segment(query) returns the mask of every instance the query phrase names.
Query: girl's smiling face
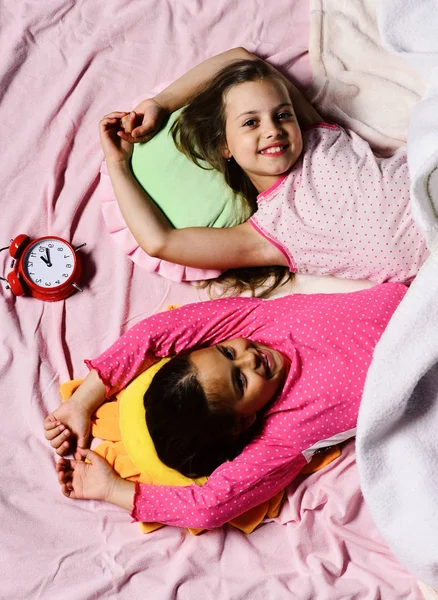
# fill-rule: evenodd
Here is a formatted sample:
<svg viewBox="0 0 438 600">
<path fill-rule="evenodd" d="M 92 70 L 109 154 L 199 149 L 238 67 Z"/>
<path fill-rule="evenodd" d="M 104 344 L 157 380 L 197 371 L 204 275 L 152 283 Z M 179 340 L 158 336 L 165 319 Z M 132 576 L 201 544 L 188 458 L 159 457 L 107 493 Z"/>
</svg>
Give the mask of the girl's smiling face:
<svg viewBox="0 0 438 600">
<path fill-rule="evenodd" d="M 286 86 L 278 78 L 268 78 L 244 83 L 231 87 L 224 99 L 226 118 L 226 135 L 227 145 L 223 152 L 225 158 L 233 158 L 245 172 L 259 192 L 266 190 L 283 174 L 287 173 L 297 161 L 302 151 L 303 145 L 301 133 Z"/>
<path fill-rule="evenodd" d="M 287 366 L 287 359 L 278 351 L 244 338 L 235 338 L 207 348 L 193 351 L 190 355 L 190 361 L 196 369 L 198 380 L 208 398 L 210 394 L 216 398 L 220 396 L 232 408 L 237 415 L 244 417 L 252 417 L 280 393 L 286 376 Z"/>
</svg>

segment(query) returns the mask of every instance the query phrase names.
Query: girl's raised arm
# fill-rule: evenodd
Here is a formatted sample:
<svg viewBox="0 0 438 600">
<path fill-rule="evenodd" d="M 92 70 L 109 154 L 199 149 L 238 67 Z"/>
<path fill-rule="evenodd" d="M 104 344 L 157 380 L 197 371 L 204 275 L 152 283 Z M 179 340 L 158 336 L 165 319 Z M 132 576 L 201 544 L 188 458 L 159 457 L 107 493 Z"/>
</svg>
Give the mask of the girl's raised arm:
<svg viewBox="0 0 438 600">
<path fill-rule="evenodd" d="M 126 128 L 123 121 L 124 130 L 119 133 L 121 138 L 132 143 L 139 142 L 147 142 L 159 129 L 166 116 L 187 104 L 191 97 L 226 65 L 236 60 L 249 59 L 249 60 L 257 58 L 248 52 L 244 48 L 238 47 L 214 56 L 204 61 L 187 72 L 154 97 L 146 99 L 135 107 L 134 112 L 143 118 L 140 125 L 136 119 L 134 128 Z"/>
<path fill-rule="evenodd" d="M 132 137 L 120 135 L 132 143 L 148 141 L 158 129 L 164 117 L 182 107 L 211 79 L 228 64 L 237 60 L 255 60 L 260 58 L 241 47 L 237 47 L 214 56 L 204 61 L 187 72 L 154 97 L 145 100 L 135 107 L 134 111 L 143 116 L 143 122 L 132 130 Z M 297 87 L 281 74 L 280 74 L 289 90 L 299 122 L 303 126 L 323 120 Z"/>
<path fill-rule="evenodd" d="M 203 86 L 226 66 L 230 63 L 237 60 L 253 60 L 258 58 L 241 47 L 238 47 L 214 56 L 204 61 L 190 70 L 154 97 L 155 101 L 171 113 L 185 105 Z"/>
</svg>

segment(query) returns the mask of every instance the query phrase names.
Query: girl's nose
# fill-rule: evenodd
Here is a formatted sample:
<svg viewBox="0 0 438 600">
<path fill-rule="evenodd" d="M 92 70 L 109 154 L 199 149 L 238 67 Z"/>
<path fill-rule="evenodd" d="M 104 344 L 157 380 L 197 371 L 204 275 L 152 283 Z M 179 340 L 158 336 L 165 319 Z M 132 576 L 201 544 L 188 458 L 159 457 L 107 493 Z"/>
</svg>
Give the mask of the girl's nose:
<svg viewBox="0 0 438 600">
<path fill-rule="evenodd" d="M 278 123 L 274 122 L 275 121 L 271 121 L 267 123 L 266 124 L 264 132 L 264 135 L 266 139 L 278 137 L 282 134 L 282 130 Z"/>
<path fill-rule="evenodd" d="M 256 350 L 252 349 L 247 349 L 238 357 L 237 361 L 239 368 L 244 368 L 246 367 L 252 370 L 256 370 L 260 364 L 261 360 Z"/>
</svg>

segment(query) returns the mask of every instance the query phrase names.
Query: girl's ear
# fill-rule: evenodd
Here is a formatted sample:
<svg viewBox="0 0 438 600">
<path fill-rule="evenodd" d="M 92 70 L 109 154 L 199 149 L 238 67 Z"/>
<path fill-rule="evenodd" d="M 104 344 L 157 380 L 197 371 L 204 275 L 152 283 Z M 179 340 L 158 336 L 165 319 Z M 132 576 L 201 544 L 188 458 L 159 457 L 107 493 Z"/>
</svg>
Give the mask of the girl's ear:
<svg viewBox="0 0 438 600">
<path fill-rule="evenodd" d="M 228 146 L 225 145 L 222 149 L 221 153 L 223 157 L 227 159 L 228 160 L 232 158 L 232 155 L 228 147 Z"/>
<path fill-rule="evenodd" d="M 251 415 L 238 415 L 236 421 L 233 433 L 236 435 L 238 435 L 249 428 L 255 421 L 257 417 L 255 413 Z"/>
</svg>

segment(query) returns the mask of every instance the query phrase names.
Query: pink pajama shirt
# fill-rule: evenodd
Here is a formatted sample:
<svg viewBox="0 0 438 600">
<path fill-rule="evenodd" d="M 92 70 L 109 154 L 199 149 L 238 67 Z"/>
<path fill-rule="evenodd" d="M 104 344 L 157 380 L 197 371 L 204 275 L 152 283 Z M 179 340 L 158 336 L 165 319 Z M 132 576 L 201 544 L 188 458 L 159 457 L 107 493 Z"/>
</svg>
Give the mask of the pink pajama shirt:
<svg viewBox="0 0 438 600">
<path fill-rule="evenodd" d="M 347 131 L 336 125 L 320 124 L 307 129 L 303 134 L 304 150 L 300 159 L 291 171 L 258 196 L 258 209 L 249 221 L 255 229 L 272 243 L 285 255 L 289 268 L 292 272 L 320 275 L 331 274 L 348 279 L 368 279 L 377 283 L 391 281 L 409 283 L 429 254 L 424 237 L 412 218 L 410 203 L 410 182 L 405 148 L 401 148 L 390 158 L 375 157 L 368 143 L 351 131 Z"/>
<path fill-rule="evenodd" d="M 86 363 L 89 368 L 95 369 L 106 386 L 108 396 L 114 394 L 159 358 L 188 349 L 209 346 L 238 337 L 244 337 L 281 351 L 290 363 L 284 388 L 268 409 L 262 431 L 233 461 L 225 463 L 215 470 L 203 487 L 192 485 L 186 487 L 138 485 L 134 501 L 133 518 L 140 521 L 157 522 L 184 527 L 215 528 L 273 496 L 291 482 L 307 462 L 302 452 L 318 442 L 355 427 L 365 379 L 375 346 L 390 318 L 406 291 L 404 284 L 388 283 L 365 290 L 346 294 L 292 295 L 270 300 L 247 298 L 227 298 L 191 304 L 146 318 L 130 329 L 99 357 Z"/>
</svg>

